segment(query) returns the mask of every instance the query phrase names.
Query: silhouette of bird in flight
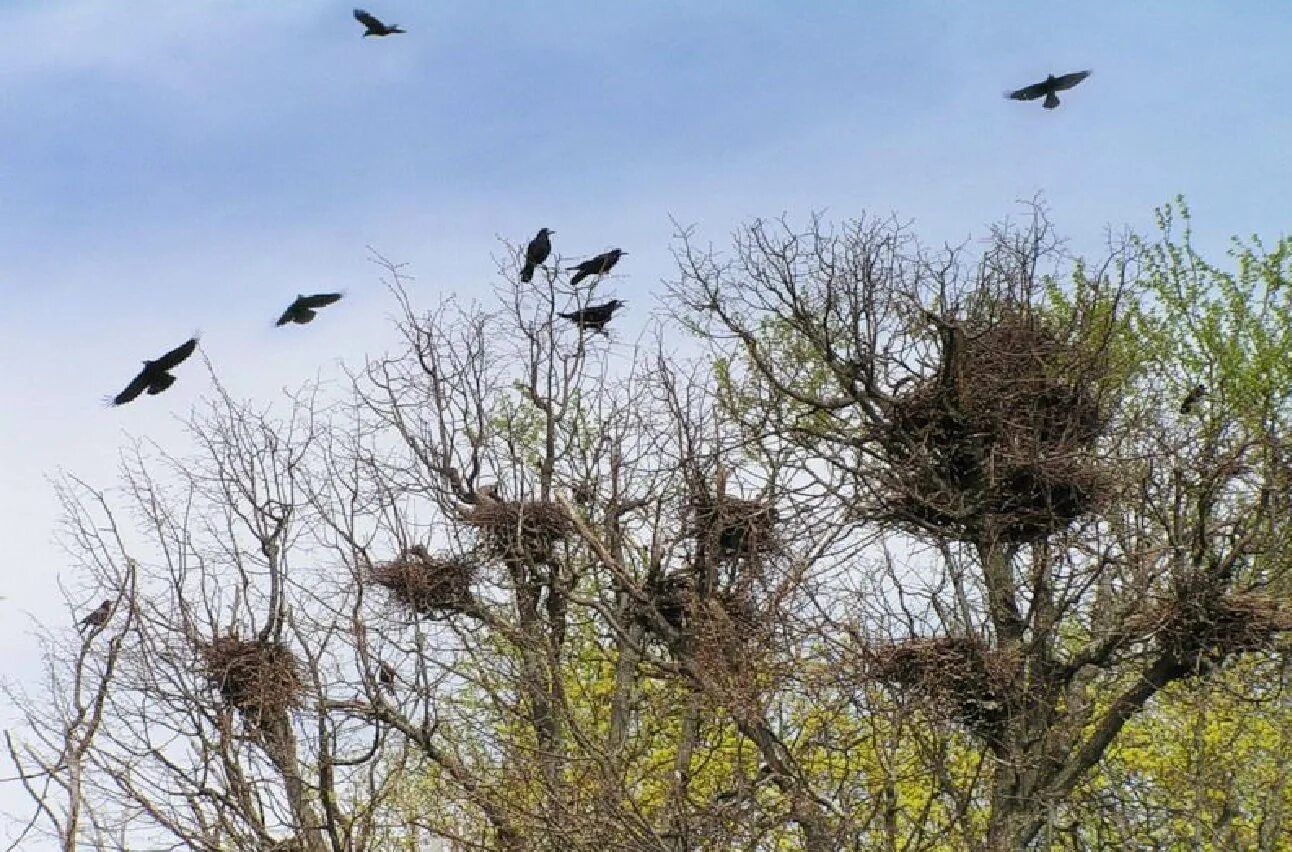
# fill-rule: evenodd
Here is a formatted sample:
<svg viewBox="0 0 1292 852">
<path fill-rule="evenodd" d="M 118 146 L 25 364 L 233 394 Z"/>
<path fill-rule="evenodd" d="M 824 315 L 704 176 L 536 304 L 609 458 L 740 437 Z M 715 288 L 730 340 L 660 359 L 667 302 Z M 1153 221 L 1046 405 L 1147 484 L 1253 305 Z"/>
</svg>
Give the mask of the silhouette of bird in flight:
<svg viewBox="0 0 1292 852">
<path fill-rule="evenodd" d="M 195 350 L 198 342 L 197 337 L 193 337 L 178 347 L 168 352 L 156 360 L 143 362 L 144 366 L 132 381 L 112 401 L 112 405 L 119 406 L 132 401 L 145 391 L 150 395 L 159 394 L 175 383 L 175 377 L 169 372 L 191 356 Z"/>
<path fill-rule="evenodd" d="M 111 600 L 105 599 L 98 607 L 87 615 L 78 623 L 78 627 L 89 627 L 93 628 L 102 626 L 107 622 L 111 608 Z"/>
<path fill-rule="evenodd" d="M 1043 107 L 1047 109 L 1053 109 L 1061 104 L 1056 92 L 1073 88 L 1087 78 L 1092 72 L 1087 70 L 1062 75 L 1056 78 L 1053 74 L 1047 76 L 1046 80 L 1007 93 L 1006 97 L 1015 100 L 1028 101 L 1044 97 Z"/>
<path fill-rule="evenodd" d="M 1182 402 L 1179 410 L 1181 415 L 1187 415 L 1192 412 L 1196 405 L 1206 394 L 1206 388 L 1204 384 L 1199 384 L 1190 390 Z"/>
<path fill-rule="evenodd" d="M 389 663 L 382 661 L 379 666 L 378 677 L 379 684 L 389 692 L 394 693 L 395 689 L 395 685 L 396 673 L 394 669 Z"/>
<path fill-rule="evenodd" d="M 596 256 L 573 267 L 568 267 L 567 271 L 577 270 L 577 274 L 571 279 L 571 285 L 576 285 L 585 278 L 594 275 L 603 275 L 609 272 L 626 252 L 616 248 L 608 252 Z"/>
<path fill-rule="evenodd" d="M 341 293 L 325 293 L 306 296 L 298 295 L 295 300 L 284 312 L 276 322 L 276 326 L 282 326 L 289 323 L 304 324 L 308 323 L 316 317 L 318 309 L 334 303 L 343 297 Z"/>
<path fill-rule="evenodd" d="M 588 329 L 605 334 L 605 327 L 612 318 L 615 312 L 626 304 L 618 299 L 599 305 L 593 305 L 568 313 L 559 313 L 558 316 L 576 323 L 580 329 Z"/>
<path fill-rule="evenodd" d="M 380 37 L 407 32 L 395 25 L 387 25 L 365 10 L 356 8 L 353 12 L 354 17 L 367 28 L 362 37 L 374 36 Z"/>
<path fill-rule="evenodd" d="M 530 282 L 537 267 L 547 259 L 551 252 L 551 243 L 549 237 L 554 231 L 545 227 L 540 229 L 535 237 L 531 240 L 526 249 L 525 256 L 525 263 L 520 276 L 521 282 Z"/>
</svg>

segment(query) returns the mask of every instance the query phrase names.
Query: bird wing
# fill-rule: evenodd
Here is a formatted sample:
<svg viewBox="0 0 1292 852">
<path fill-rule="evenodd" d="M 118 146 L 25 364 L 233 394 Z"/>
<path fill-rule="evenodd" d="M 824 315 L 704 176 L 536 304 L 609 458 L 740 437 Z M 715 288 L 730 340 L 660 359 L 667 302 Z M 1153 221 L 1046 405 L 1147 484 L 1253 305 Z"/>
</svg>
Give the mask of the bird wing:
<svg viewBox="0 0 1292 852">
<path fill-rule="evenodd" d="M 279 327 L 283 326 L 293 321 L 293 318 L 296 312 L 299 300 L 297 300 L 283 312 L 276 322 L 275 325 Z"/>
<path fill-rule="evenodd" d="M 1060 91 L 1069 89 L 1077 85 L 1089 76 L 1092 72 L 1089 70 L 1086 70 L 1063 75 L 1054 79 L 1054 86 L 1055 90 Z"/>
<path fill-rule="evenodd" d="M 381 21 L 363 9 L 354 9 L 353 14 L 356 19 L 370 29 L 375 30 L 382 30 L 386 28 Z"/>
<path fill-rule="evenodd" d="M 297 300 L 296 305 L 310 309 L 314 309 L 323 307 L 334 303 L 342 298 L 342 293 L 323 293 L 302 297 Z"/>
<path fill-rule="evenodd" d="M 112 401 L 112 405 L 117 406 L 123 405 L 134 400 L 151 384 L 151 378 L 149 374 L 149 370 L 145 368 L 139 372 L 136 376 Z"/>
<path fill-rule="evenodd" d="M 194 337 L 164 355 L 153 363 L 153 369 L 160 371 L 169 371 L 190 357 L 196 349 L 198 339 Z"/>
<path fill-rule="evenodd" d="M 1048 88 L 1044 82 L 1037 83 L 1006 93 L 1006 97 L 1015 100 L 1033 100 L 1049 94 Z"/>
</svg>

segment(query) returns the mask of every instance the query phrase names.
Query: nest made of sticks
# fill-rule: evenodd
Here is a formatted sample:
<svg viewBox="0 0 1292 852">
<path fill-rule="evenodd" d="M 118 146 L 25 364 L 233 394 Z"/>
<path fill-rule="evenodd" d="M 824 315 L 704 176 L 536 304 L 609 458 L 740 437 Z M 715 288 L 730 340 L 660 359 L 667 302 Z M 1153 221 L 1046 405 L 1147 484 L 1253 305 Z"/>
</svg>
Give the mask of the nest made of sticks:
<svg viewBox="0 0 1292 852">
<path fill-rule="evenodd" d="M 1098 399 L 1104 369 L 1100 361 L 1020 312 L 989 323 L 943 323 L 940 374 L 917 383 L 892 401 L 884 445 L 893 482 L 888 502 L 896 517 L 974 540 L 987 529 L 1008 540 L 1025 541 L 1049 535 L 1099 507 L 1109 494 L 1112 480 L 1095 455 L 1095 445 L 1107 422 Z"/>
<path fill-rule="evenodd" d="M 494 553 L 507 559 L 516 559 L 536 563 L 549 562 L 552 558 L 555 544 L 569 536 L 573 530 L 573 525 L 565 509 L 556 502 L 536 500 L 514 501 L 489 500 L 475 504 L 463 513 L 463 522 L 479 530 L 488 548 Z"/>
<path fill-rule="evenodd" d="M 727 495 L 714 496 L 702 490 L 690 498 L 694 522 L 694 535 L 702 542 L 711 543 L 718 556 L 727 558 L 754 555 L 772 550 L 776 544 L 774 529 L 779 518 L 776 508 L 763 502 L 738 498 Z"/>
<path fill-rule="evenodd" d="M 283 718 L 287 712 L 300 704 L 304 688 L 304 681 L 299 662 L 289 648 L 275 641 L 245 640 L 234 634 L 216 638 L 200 649 L 207 675 L 228 705 L 238 710 L 251 722 L 260 723 Z"/>
<path fill-rule="evenodd" d="M 1128 621 L 1127 628 L 1132 634 L 1154 639 L 1161 651 L 1191 668 L 1220 661 L 1233 654 L 1272 650 L 1278 634 L 1292 631 L 1292 611 L 1271 597 L 1244 593 L 1231 593 L 1219 596 L 1198 595 L 1186 598 L 1178 597 L 1167 600 Z"/>
<path fill-rule="evenodd" d="M 961 723 L 980 734 L 989 736 L 1001 726 L 1008 716 L 1021 663 L 1016 654 L 994 649 L 981 640 L 970 637 L 940 637 L 936 638 L 918 638 L 869 648 L 866 652 L 867 674 L 870 679 L 897 687 L 943 716 Z"/>
<path fill-rule="evenodd" d="M 369 582 L 386 588 L 395 601 L 421 615 L 440 615 L 472 611 L 475 603 L 471 590 L 476 566 L 462 559 L 433 557 L 419 544 L 404 550 L 395 560 L 374 566 L 368 573 Z"/>
</svg>

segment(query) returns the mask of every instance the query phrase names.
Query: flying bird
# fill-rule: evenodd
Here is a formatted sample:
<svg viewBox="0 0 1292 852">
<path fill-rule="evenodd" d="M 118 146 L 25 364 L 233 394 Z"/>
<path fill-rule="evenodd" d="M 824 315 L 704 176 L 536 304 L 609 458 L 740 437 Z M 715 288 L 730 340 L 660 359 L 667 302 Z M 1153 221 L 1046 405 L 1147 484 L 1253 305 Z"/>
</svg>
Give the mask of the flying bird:
<svg viewBox="0 0 1292 852">
<path fill-rule="evenodd" d="M 393 694 L 395 690 L 396 673 L 393 667 L 389 663 L 382 661 L 379 666 L 378 679 L 381 686 Z"/>
<path fill-rule="evenodd" d="M 576 323 L 580 329 L 588 329 L 605 334 L 605 327 L 612 318 L 615 312 L 626 304 L 618 299 L 599 305 L 593 305 L 568 313 L 559 313 L 558 316 Z"/>
<path fill-rule="evenodd" d="M 540 229 L 535 237 L 531 240 L 526 249 L 525 256 L 525 263 L 520 276 L 521 282 L 530 282 L 537 267 L 547 259 L 551 252 L 551 243 L 549 238 L 553 231 L 545 227 Z"/>
<path fill-rule="evenodd" d="M 1179 410 L 1181 415 L 1187 415 L 1192 412 L 1198 402 L 1206 395 L 1207 390 L 1204 384 L 1199 384 L 1190 390 L 1182 402 Z"/>
<path fill-rule="evenodd" d="M 342 293 L 324 293 L 306 296 L 298 294 L 295 300 L 284 312 L 276 322 L 276 326 L 282 326 L 289 323 L 306 324 L 313 320 L 317 314 L 317 309 L 330 305 L 342 298 Z"/>
<path fill-rule="evenodd" d="M 387 25 L 368 12 L 362 9 L 354 9 L 353 14 L 355 18 L 367 28 L 362 37 L 374 36 L 380 37 L 407 32 L 396 25 Z"/>
<path fill-rule="evenodd" d="M 1029 101 L 1044 97 L 1043 107 L 1047 109 L 1053 109 L 1061 104 L 1056 92 L 1073 88 L 1087 78 L 1092 72 L 1088 69 L 1059 76 L 1049 75 L 1044 81 L 1024 87 L 1006 94 L 1007 98 L 1023 101 Z"/>
<path fill-rule="evenodd" d="M 577 274 L 572 278 L 570 284 L 575 286 L 585 278 L 594 275 L 603 275 L 609 272 L 617 263 L 622 255 L 628 253 L 616 248 L 583 262 L 574 267 L 569 267 L 566 271 L 573 271 L 577 270 Z"/>
<path fill-rule="evenodd" d="M 112 405 L 119 406 L 132 401 L 145 391 L 150 395 L 159 394 L 175 383 L 175 377 L 169 372 L 193 354 L 198 342 L 197 337 L 193 337 L 178 347 L 168 352 L 155 361 L 143 361 L 144 366 L 128 386 L 112 400 Z"/>
<path fill-rule="evenodd" d="M 108 620 L 111 608 L 111 601 L 105 599 L 98 607 L 87 615 L 78 623 L 78 627 L 87 627 L 95 628 L 103 626 Z"/>
</svg>

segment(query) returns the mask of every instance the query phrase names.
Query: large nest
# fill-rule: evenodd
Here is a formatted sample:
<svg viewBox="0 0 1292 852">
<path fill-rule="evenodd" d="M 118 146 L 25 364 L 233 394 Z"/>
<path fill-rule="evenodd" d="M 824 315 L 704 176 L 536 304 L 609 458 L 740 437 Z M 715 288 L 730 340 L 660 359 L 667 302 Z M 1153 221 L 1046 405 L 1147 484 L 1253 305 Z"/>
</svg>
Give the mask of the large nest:
<svg viewBox="0 0 1292 852">
<path fill-rule="evenodd" d="M 704 490 L 692 496 L 691 504 L 694 520 L 694 533 L 699 540 L 709 544 L 717 556 L 726 558 L 748 556 L 772 550 L 775 545 L 774 528 L 779 518 L 775 508 L 762 502 L 742 499 L 726 495 L 712 496 Z"/>
<path fill-rule="evenodd" d="M 266 725 L 284 718 L 287 712 L 299 705 L 304 687 L 300 666 L 295 656 L 286 646 L 274 641 L 246 640 L 233 634 L 217 638 L 200 649 L 208 677 L 218 690 L 226 703 L 240 712 L 253 724 Z"/>
<path fill-rule="evenodd" d="M 1110 478 L 1094 456 L 1095 444 L 1106 423 L 1099 401 L 1102 366 L 1072 343 L 1062 340 L 1034 319 L 1017 312 L 992 323 L 943 323 L 940 375 L 921 381 L 894 399 L 884 443 L 894 483 L 887 503 L 898 519 L 975 540 L 986 531 L 1010 541 L 1027 541 L 1050 535 L 1099 507 L 1109 491 Z"/>
<path fill-rule="evenodd" d="M 557 503 L 546 501 L 511 501 L 489 500 L 478 503 L 463 513 L 463 522 L 480 530 L 487 547 L 496 554 L 506 559 L 513 559 L 537 564 L 551 561 L 555 544 L 569 536 L 574 527 L 566 511 Z"/>
<path fill-rule="evenodd" d="M 1008 717 L 1020 665 L 1017 655 L 991 648 L 981 641 L 970 637 L 916 638 L 866 650 L 867 670 L 869 678 L 898 688 L 944 717 L 960 722 L 980 735 L 991 737 L 998 731 Z"/>
<path fill-rule="evenodd" d="M 469 612 L 474 608 L 475 602 L 471 592 L 471 585 L 474 578 L 474 565 L 461 559 L 433 557 L 419 544 L 406 549 L 396 560 L 374 566 L 368 574 L 369 582 L 387 588 L 394 600 L 421 615 L 440 615 Z"/>
<path fill-rule="evenodd" d="M 1275 638 L 1282 633 L 1292 631 L 1292 613 L 1273 599 L 1259 595 L 1233 593 L 1223 596 L 1195 595 L 1170 599 L 1129 620 L 1127 627 L 1133 634 L 1153 639 L 1163 653 L 1191 668 L 1202 667 L 1223 661 L 1228 656 L 1241 653 L 1273 650 Z"/>
</svg>

